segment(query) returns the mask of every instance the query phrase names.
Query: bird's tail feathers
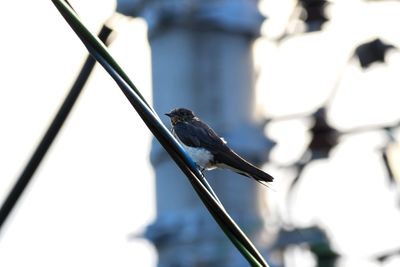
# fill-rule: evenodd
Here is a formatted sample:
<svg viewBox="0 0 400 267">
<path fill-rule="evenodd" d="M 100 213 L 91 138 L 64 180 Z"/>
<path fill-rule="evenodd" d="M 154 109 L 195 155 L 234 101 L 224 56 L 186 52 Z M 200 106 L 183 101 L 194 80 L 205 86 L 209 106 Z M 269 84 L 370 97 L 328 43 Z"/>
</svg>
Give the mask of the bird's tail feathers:
<svg viewBox="0 0 400 267">
<path fill-rule="evenodd" d="M 232 151 L 232 153 L 226 154 L 227 153 L 222 153 L 218 155 L 218 160 L 221 167 L 227 168 L 237 173 L 254 179 L 264 185 L 269 182 L 272 182 L 274 178 L 270 175 L 261 170 L 255 166 L 248 162 Z"/>
</svg>

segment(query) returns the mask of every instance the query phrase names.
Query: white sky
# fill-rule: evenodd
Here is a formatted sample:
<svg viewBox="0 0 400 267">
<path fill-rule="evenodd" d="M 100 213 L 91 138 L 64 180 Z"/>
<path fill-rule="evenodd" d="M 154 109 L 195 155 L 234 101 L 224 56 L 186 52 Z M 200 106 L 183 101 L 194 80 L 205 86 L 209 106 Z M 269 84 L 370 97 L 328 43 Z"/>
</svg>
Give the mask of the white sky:
<svg viewBox="0 0 400 267">
<path fill-rule="evenodd" d="M 5 228 L 0 239 L 0 266 L 155 266 L 154 249 L 145 241 L 131 241 L 129 236 L 145 227 L 154 218 L 154 181 L 147 154 L 150 141 L 150 135 L 124 96 L 101 68 L 96 68 L 89 82 L 65 126 Z M 0 137 L 0 196 L 4 197 L 68 90 L 87 54 L 86 50 L 50 1 L 2 1 L 1 25 L 5 24 L 0 52 L 1 63 L 0 120 L 2 125 Z M 138 87 L 150 100 L 150 58 L 146 36 L 146 29 L 143 23 L 130 24 L 122 22 L 120 36 L 113 44 L 113 54 L 132 77 Z M 103 20 L 109 16 L 114 8 L 114 1 L 104 1 L 100 4 L 96 1 L 71 1 L 91 30 L 97 32 Z"/>
<path fill-rule="evenodd" d="M 155 266 L 155 251 L 146 241 L 129 239 L 132 233 L 137 233 L 155 218 L 154 177 L 148 161 L 150 135 L 124 96 L 100 67 L 96 69 L 64 128 L 8 222 L 0 238 L 0 266 Z M 342 129 L 367 123 L 390 122 L 399 118 L 399 78 L 400 56 L 394 52 L 386 65 L 376 65 L 364 73 L 354 64 L 343 68 L 355 44 L 379 36 L 389 42 L 400 46 L 398 31 L 400 5 L 394 3 L 386 7 L 354 1 L 339 1 L 331 10 L 334 19 L 324 33 L 296 37 L 286 41 L 278 49 L 265 38 L 260 39 L 255 46 L 256 65 L 260 72 L 258 87 L 258 102 L 262 104 L 264 113 L 278 115 L 312 110 L 323 102 L 340 71 L 346 69 L 331 115 L 332 123 Z M 0 198 L 5 196 L 73 81 L 86 55 L 86 50 L 50 1 L 24 1 L 3 1 L 1 21 L 3 38 L 0 46 L 0 124 Z M 378 131 L 347 137 L 333 153 L 332 160 L 317 162 L 304 172 L 305 177 L 296 194 L 293 219 L 304 226 L 318 221 L 328 228 L 338 249 L 353 258 L 345 266 L 360 266 L 359 259 L 400 246 L 400 237 L 397 233 L 400 218 L 394 190 L 389 189 L 382 166 L 375 152 L 384 138 Z M 147 98 L 151 100 L 150 52 L 146 38 L 146 26 L 141 20 L 122 21 L 118 28 L 118 36 L 111 48 L 112 53 Z M 285 122 L 272 125 L 267 131 L 281 143 L 273 152 L 274 159 L 280 162 L 289 162 L 300 154 L 304 144 L 304 122 Z M 71 1 L 88 27 L 95 33 L 114 8 L 114 1 Z M 267 34 L 279 32 L 282 18 L 288 15 L 288 5 L 280 5 L 278 0 L 269 0 L 262 8 L 271 17 L 264 29 Z M 277 179 L 274 192 L 269 195 L 270 203 L 280 203 L 287 180 Z M 269 167 L 280 176 L 289 174 Z M 393 261 L 385 266 L 398 266 L 399 262 Z M 283 204 L 271 204 L 279 208 Z"/>
</svg>

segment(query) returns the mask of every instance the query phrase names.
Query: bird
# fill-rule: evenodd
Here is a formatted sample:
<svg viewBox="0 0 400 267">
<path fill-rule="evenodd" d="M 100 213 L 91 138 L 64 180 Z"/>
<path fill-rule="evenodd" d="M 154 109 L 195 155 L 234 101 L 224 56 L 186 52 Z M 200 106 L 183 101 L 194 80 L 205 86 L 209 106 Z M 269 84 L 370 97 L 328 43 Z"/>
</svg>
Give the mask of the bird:
<svg viewBox="0 0 400 267">
<path fill-rule="evenodd" d="M 258 182 L 264 185 L 275 180 L 272 176 L 261 170 L 241 157 L 228 146 L 226 141 L 222 138 L 209 126 L 198 118 L 191 110 L 184 108 L 176 108 L 164 115 L 169 116 L 172 126 L 172 132 L 175 137 L 191 157 L 199 168 L 201 172 L 218 168 L 228 169 L 247 177 L 255 179 Z"/>
</svg>

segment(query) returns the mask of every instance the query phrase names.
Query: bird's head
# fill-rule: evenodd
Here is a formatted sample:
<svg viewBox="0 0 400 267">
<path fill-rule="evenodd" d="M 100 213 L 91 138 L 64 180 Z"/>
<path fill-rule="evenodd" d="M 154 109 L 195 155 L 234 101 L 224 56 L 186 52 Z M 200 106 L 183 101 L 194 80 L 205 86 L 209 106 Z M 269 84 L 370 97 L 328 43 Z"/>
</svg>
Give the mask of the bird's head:
<svg viewBox="0 0 400 267">
<path fill-rule="evenodd" d="M 183 108 L 175 108 L 177 109 L 173 109 L 171 112 L 164 114 L 171 118 L 171 123 L 174 125 L 179 122 L 187 122 L 196 118 L 195 114 L 190 110 Z"/>
</svg>

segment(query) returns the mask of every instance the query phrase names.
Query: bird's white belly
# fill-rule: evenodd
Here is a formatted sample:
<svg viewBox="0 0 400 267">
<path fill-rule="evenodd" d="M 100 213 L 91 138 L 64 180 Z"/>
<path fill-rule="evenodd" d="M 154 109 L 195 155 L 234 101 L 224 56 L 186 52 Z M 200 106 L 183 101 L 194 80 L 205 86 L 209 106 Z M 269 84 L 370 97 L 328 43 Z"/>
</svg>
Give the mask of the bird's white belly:
<svg viewBox="0 0 400 267">
<path fill-rule="evenodd" d="M 203 148 L 201 148 L 189 147 L 181 143 L 182 145 L 191 157 L 201 168 L 210 170 L 216 167 L 211 164 L 213 160 L 213 155 L 207 150 Z"/>
</svg>

